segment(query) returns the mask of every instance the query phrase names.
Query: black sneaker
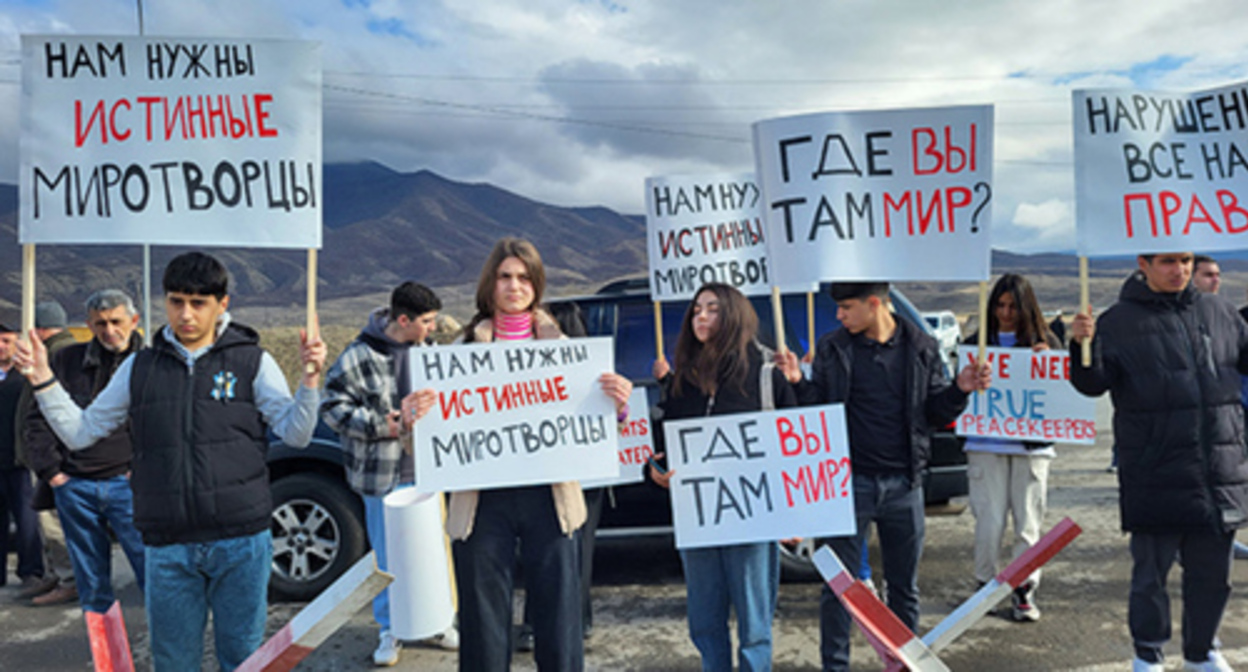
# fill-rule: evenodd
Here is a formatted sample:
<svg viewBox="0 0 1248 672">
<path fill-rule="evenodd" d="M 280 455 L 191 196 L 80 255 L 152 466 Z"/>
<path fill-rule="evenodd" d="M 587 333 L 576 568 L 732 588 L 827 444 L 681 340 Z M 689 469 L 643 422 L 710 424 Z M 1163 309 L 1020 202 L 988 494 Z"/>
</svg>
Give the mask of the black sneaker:
<svg viewBox="0 0 1248 672">
<path fill-rule="evenodd" d="M 1014 621 L 1021 622 L 1034 622 L 1040 620 L 1040 612 L 1033 602 L 1034 598 L 1035 585 L 1029 581 L 1021 585 L 1013 591 L 1011 616 Z"/>
</svg>

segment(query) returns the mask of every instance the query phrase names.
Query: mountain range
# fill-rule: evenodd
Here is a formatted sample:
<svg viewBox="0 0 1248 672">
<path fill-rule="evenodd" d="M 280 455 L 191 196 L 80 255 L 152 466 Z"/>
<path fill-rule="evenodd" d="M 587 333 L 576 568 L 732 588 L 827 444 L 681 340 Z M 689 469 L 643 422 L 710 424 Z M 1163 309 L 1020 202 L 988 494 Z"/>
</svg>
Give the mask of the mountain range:
<svg viewBox="0 0 1248 672">
<path fill-rule="evenodd" d="M 415 279 L 468 302 L 485 256 L 498 238 L 512 234 L 534 241 L 546 264 L 550 295 L 587 292 L 612 279 L 646 271 L 645 217 L 622 214 L 604 207 L 567 208 L 535 201 L 491 185 L 456 182 L 426 170 L 402 174 L 375 162 L 324 165 L 323 247 L 319 255 L 319 297 L 323 302 L 367 296 L 373 305 L 403 279 Z M 73 314 L 92 290 L 117 286 L 140 295 L 142 250 L 136 246 L 41 245 L 37 252 L 37 296 L 60 300 Z M 300 311 L 305 297 L 306 252 L 299 250 L 217 248 L 234 277 L 235 305 Z M 993 250 L 993 273 L 1016 272 L 1032 277 L 1043 305 L 1071 309 L 1078 302 L 1071 284 L 1077 274 L 1077 258 L 1070 253 L 1018 254 Z M 0 306 L 20 304 L 21 254 L 17 239 L 17 187 L 0 184 Z M 905 283 L 901 286 L 920 308 L 950 308 L 963 312 L 974 309 L 974 286 L 963 283 Z M 1134 265 L 1134 258 L 1092 260 L 1094 304 L 1111 300 L 1116 286 Z M 160 268 L 183 249 L 163 246 L 152 248 L 153 282 L 158 289 Z M 1248 261 L 1227 258 L 1222 267 L 1233 275 L 1248 275 Z"/>
</svg>

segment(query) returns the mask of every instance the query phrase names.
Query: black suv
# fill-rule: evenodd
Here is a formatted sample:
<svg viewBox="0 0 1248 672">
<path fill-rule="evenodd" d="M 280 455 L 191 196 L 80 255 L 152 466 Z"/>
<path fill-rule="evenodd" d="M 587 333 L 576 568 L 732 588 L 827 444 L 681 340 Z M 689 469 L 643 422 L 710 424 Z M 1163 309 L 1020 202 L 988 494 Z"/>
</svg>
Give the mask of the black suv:
<svg viewBox="0 0 1248 672">
<path fill-rule="evenodd" d="M 312 443 L 305 449 L 293 449 L 272 438 L 268 458 L 274 505 L 271 528 L 273 536 L 273 570 L 270 586 L 275 595 L 294 600 L 311 600 L 368 550 L 361 499 L 345 483 L 339 439 L 325 424 L 319 422 Z M 654 359 L 654 310 L 645 278 L 615 281 L 591 296 L 554 299 L 550 304 L 575 303 L 581 309 L 589 336 L 613 336 L 615 340 L 615 370 L 648 390 L 652 410 L 660 397 L 650 370 Z M 671 533 L 671 512 L 667 493 L 646 482 L 612 488 L 597 534 L 602 538 Z M 960 439 L 948 430 L 935 434 L 930 469 L 924 481 L 927 504 L 938 504 L 967 493 L 966 462 Z M 806 294 L 783 296 L 787 346 L 800 355 L 808 350 Z M 809 558 L 815 547 L 810 540 L 796 547 L 782 547 L 782 562 L 786 578 L 812 578 L 817 575 Z M 815 295 L 815 334 L 820 335 L 839 327 L 835 306 L 825 290 Z M 662 305 L 665 344 L 674 345 L 686 305 L 683 301 Z M 774 329 L 769 299 L 758 296 L 752 300 L 760 321 L 759 336 L 764 345 L 774 348 Z M 930 333 L 930 329 L 910 301 L 894 289 L 891 298 L 895 312 Z"/>
<path fill-rule="evenodd" d="M 615 340 L 615 371 L 647 389 L 653 413 L 659 398 L 658 387 L 651 370 L 655 355 L 654 309 L 646 278 L 633 278 L 609 284 L 593 295 L 550 300 L 551 304 L 574 302 L 580 307 L 589 336 L 613 336 Z M 598 531 L 599 537 L 618 537 L 671 532 L 671 512 L 667 493 L 647 482 L 612 488 Z M 962 449 L 962 440 L 948 428 L 934 435 L 929 470 L 924 475 L 925 498 L 928 505 L 944 504 L 952 497 L 965 495 L 968 490 L 965 455 Z M 784 294 L 782 300 L 786 341 L 789 349 L 801 356 L 812 346 L 808 341 L 807 294 Z M 782 545 L 782 567 L 787 579 L 808 579 L 817 576 L 809 556 L 815 551 L 812 539 L 795 547 Z M 835 304 L 827 293 L 826 284 L 814 297 L 815 330 L 816 338 L 839 327 Z M 775 329 L 769 297 L 753 297 L 751 301 L 759 318 L 759 340 L 769 348 L 775 348 Z M 662 303 L 664 342 L 669 349 L 674 345 L 688 302 Z M 895 288 L 889 295 L 895 312 L 930 335 L 931 330 L 919 311 Z"/>
</svg>

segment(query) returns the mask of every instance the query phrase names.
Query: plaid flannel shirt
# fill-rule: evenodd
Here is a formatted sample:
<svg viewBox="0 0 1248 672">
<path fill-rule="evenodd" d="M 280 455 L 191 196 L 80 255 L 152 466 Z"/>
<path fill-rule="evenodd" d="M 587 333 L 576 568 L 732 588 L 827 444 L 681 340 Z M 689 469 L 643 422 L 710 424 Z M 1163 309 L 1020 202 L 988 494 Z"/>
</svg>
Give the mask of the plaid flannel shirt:
<svg viewBox="0 0 1248 672">
<path fill-rule="evenodd" d="M 366 496 L 383 497 L 398 484 L 403 451 L 400 440 L 389 436 L 387 415 L 400 407 L 394 360 L 390 353 L 378 351 L 361 337 L 348 345 L 327 373 L 323 400 L 320 407 L 321 418 L 340 435 L 348 484 L 357 492 Z"/>
</svg>

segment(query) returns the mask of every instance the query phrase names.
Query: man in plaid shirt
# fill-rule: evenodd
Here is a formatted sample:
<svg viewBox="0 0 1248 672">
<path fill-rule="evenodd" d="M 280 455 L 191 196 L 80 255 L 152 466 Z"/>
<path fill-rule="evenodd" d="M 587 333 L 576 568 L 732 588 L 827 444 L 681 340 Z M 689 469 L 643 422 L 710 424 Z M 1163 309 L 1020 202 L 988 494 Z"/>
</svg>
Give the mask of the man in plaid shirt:
<svg viewBox="0 0 1248 672">
<path fill-rule="evenodd" d="M 361 333 L 342 353 L 327 374 L 324 397 L 320 410 L 324 421 L 340 435 L 348 484 L 362 496 L 365 506 L 367 533 L 380 569 L 387 570 L 383 497 L 396 489 L 414 485 L 414 459 L 401 441 L 401 399 L 413 391 L 408 389 L 408 353 L 412 345 L 424 345 L 434 330 L 441 302 L 429 288 L 413 282 L 405 282 L 392 291 L 390 307 L 375 309 Z M 379 645 L 374 654 L 374 663 L 380 667 L 397 664 L 401 644 L 390 632 L 389 594 L 387 589 L 375 598 L 373 606 L 374 616 L 380 628 Z M 438 645 L 452 649 L 458 648 L 458 635 L 453 627 L 437 638 Z"/>
</svg>

